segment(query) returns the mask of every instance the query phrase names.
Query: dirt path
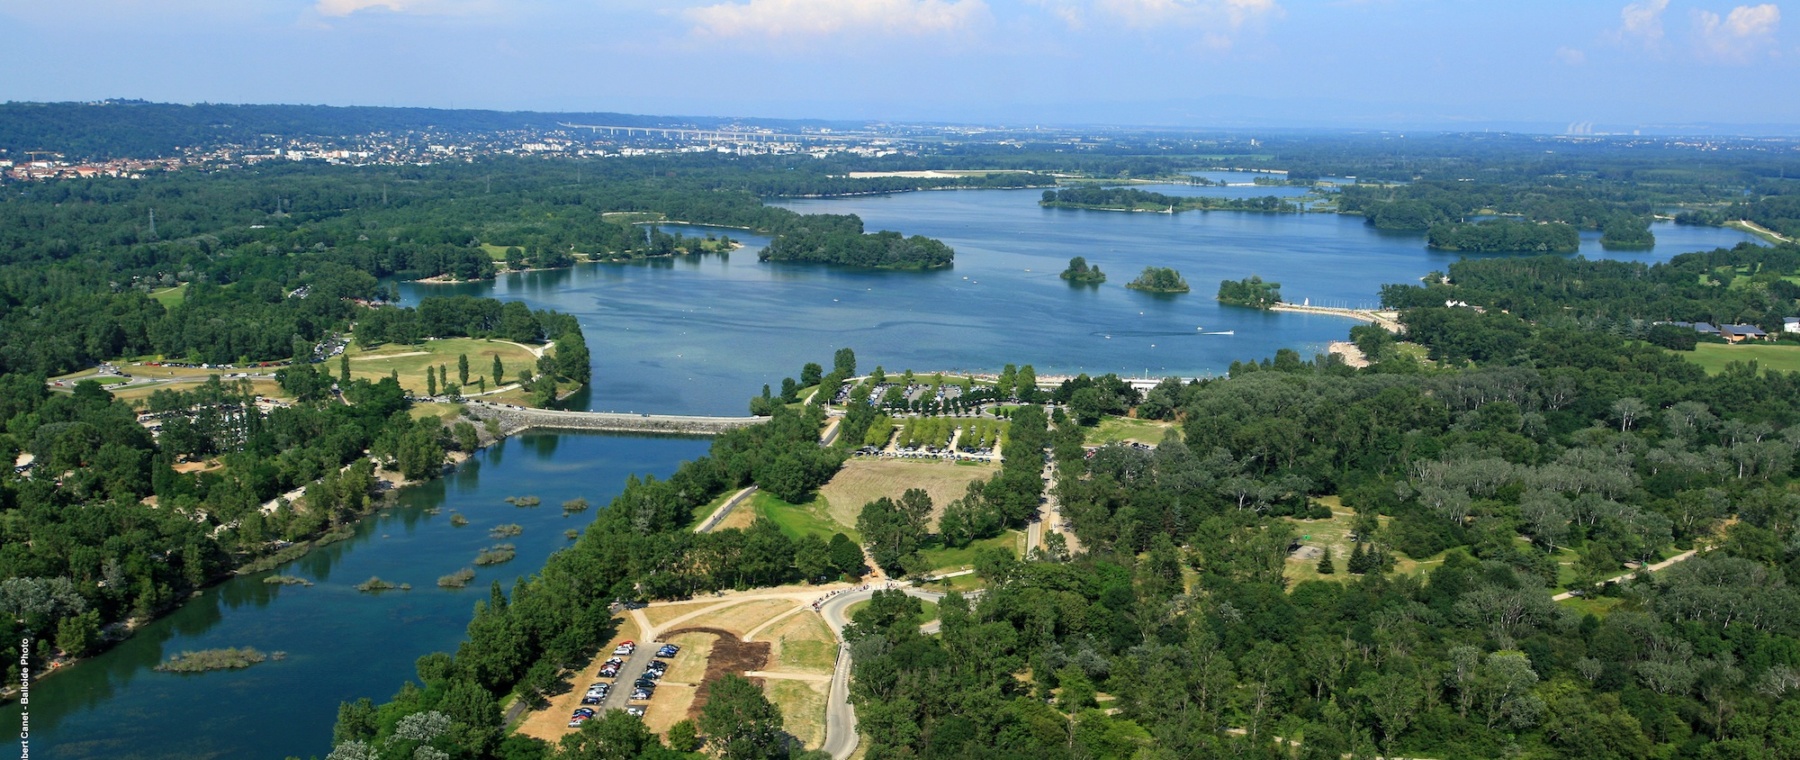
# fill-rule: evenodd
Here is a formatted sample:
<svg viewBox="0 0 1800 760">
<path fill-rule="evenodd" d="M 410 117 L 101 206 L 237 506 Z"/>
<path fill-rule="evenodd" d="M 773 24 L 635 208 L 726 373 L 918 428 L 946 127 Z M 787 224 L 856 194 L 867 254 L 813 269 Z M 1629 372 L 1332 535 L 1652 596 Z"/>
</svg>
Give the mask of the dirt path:
<svg viewBox="0 0 1800 760">
<path fill-rule="evenodd" d="M 1697 555 L 1698 550 L 1689 550 L 1661 562 L 1657 563 L 1607 579 L 1595 587 L 1601 587 L 1606 584 L 1624 581 L 1646 572 L 1653 573 L 1671 566 L 1677 563 L 1691 558 Z M 1553 601 L 1562 601 L 1575 597 L 1574 591 L 1566 591 L 1552 597 Z"/>
</svg>

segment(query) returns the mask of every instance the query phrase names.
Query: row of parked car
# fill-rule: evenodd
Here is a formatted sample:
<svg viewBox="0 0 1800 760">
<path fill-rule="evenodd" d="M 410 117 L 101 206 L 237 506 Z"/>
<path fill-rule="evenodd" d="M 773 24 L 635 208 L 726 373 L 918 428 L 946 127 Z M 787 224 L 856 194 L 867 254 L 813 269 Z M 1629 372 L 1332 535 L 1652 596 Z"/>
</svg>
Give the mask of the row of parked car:
<svg viewBox="0 0 1800 760">
<path fill-rule="evenodd" d="M 666 660 L 679 654 L 680 647 L 673 644 L 665 644 L 658 649 L 654 660 L 646 666 L 646 670 L 634 681 L 629 700 L 643 702 L 653 698 L 657 683 L 667 671 L 669 664 Z M 614 684 L 606 681 L 597 681 L 590 685 L 581 702 L 582 706 L 574 711 L 568 724 L 572 728 L 578 728 L 596 714 L 595 707 L 603 705 L 609 696 Z M 616 679 L 629 656 L 636 652 L 636 643 L 628 640 L 620 643 L 613 651 L 613 655 L 602 664 L 597 675 L 602 678 Z M 627 705 L 624 709 L 630 715 L 641 717 L 645 714 L 647 707 L 642 705 Z"/>
</svg>

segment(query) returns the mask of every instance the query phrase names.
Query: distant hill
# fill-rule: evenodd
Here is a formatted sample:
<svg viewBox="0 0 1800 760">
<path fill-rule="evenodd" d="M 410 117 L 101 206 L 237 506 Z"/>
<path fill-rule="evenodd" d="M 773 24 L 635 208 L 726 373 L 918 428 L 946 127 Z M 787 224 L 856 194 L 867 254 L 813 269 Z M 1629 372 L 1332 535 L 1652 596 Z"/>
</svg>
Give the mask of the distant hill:
<svg viewBox="0 0 1800 760">
<path fill-rule="evenodd" d="M 456 133 L 473 133 L 525 129 L 554 129 L 559 122 L 629 126 L 719 128 L 729 125 L 753 125 L 785 131 L 813 128 L 854 129 L 862 124 L 821 121 L 655 116 L 613 113 L 521 112 L 356 106 L 345 107 L 304 105 L 162 104 L 121 99 L 91 103 L 46 103 L 12 102 L 0 104 L 0 148 L 15 158 L 27 151 L 55 151 L 77 161 L 130 157 L 145 158 L 175 155 L 183 148 L 227 145 L 262 146 L 271 135 L 283 138 L 312 137 L 329 140 L 381 132 L 404 132 L 430 129 Z"/>
</svg>

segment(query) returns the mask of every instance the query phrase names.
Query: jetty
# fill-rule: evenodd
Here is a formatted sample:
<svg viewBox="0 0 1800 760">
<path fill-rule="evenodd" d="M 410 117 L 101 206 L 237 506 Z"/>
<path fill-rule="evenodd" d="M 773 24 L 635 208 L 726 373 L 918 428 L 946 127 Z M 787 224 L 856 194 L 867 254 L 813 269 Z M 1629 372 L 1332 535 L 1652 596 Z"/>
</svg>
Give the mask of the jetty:
<svg viewBox="0 0 1800 760">
<path fill-rule="evenodd" d="M 1342 317 L 1375 324 L 1395 334 L 1404 332 L 1404 327 L 1399 321 L 1399 311 L 1386 310 L 1337 308 L 1280 302 L 1269 308 L 1274 311 L 1322 314 Z"/>
</svg>

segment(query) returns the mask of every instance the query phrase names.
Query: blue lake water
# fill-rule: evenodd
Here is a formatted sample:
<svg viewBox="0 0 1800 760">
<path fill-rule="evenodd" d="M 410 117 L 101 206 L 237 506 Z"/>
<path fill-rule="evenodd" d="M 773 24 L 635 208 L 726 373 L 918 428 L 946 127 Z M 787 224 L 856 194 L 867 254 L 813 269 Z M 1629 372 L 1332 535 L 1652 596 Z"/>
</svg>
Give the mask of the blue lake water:
<svg viewBox="0 0 1800 760">
<path fill-rule="evenodd" d="M 1040 375 L 1077 372 L 1193 376 L 1223 373 L 1234 360 L 1263 358 L 1286 346 L 1312 355 L 1346 334 L 1351 322 L 1328 316 L 1275 313 L 1221 306 L 1212 298 L 1219 281 L 1255 274 L 1282 283 L 1286 300 L 1336 306 L 1374 306 L 1382 283 L 1410 282 L 1463 256 L 1426 250 L 1422 233 L 1382 233 L 1352 216 L 1194 211 L 1171 215 L 1040 208 L 1041 189 L 930 192 L 779 202 L 799 212 L 859 213 L 870 230 L 889 229 L 941 238 L 958 251 L 954 268 L 924 273 L 858 270 L 810 264 L 758 263 L 755 253 L 767 240 L 747 233 L 722 231 L 748 244 L 732 256 L 680 257 L 635 264 L 584 264 L 568 270 L 508 274 L 485 284 L 403 286 L 404 296 L 459 292 L 516 300 L 577 315 L 583 321 L 594 359 L 594 387 L 575 402 L 596 410 L 742 415 L 749 397 L 810 361 L 827 363 L 834 347 L 854 347 L 862 367 L 923 370 L 994 369 L 1006 362 L 1034 364 Z M 1752 239 L 1736 230 L 1657 224 L 1658 245 L 1648 252 L 1602 252 L 1596 235 L 1584 235 L 1583 255 L 1653 261 Z M 1194 292 L 1173 296 L 1146 295 L 1123 287 L 1146 264 L 1181 270 Z M 1072 256 L 1083 256 L 1112 277 L 1099 287 L 1071 286 L 1056 277 Z M 1198 194 L 1304 192 L 1303 188 L 1146 185 L 1145 190 Z M 667 225 L 669 230 L 702 235 L 709 230 Z"/>
</svg>

